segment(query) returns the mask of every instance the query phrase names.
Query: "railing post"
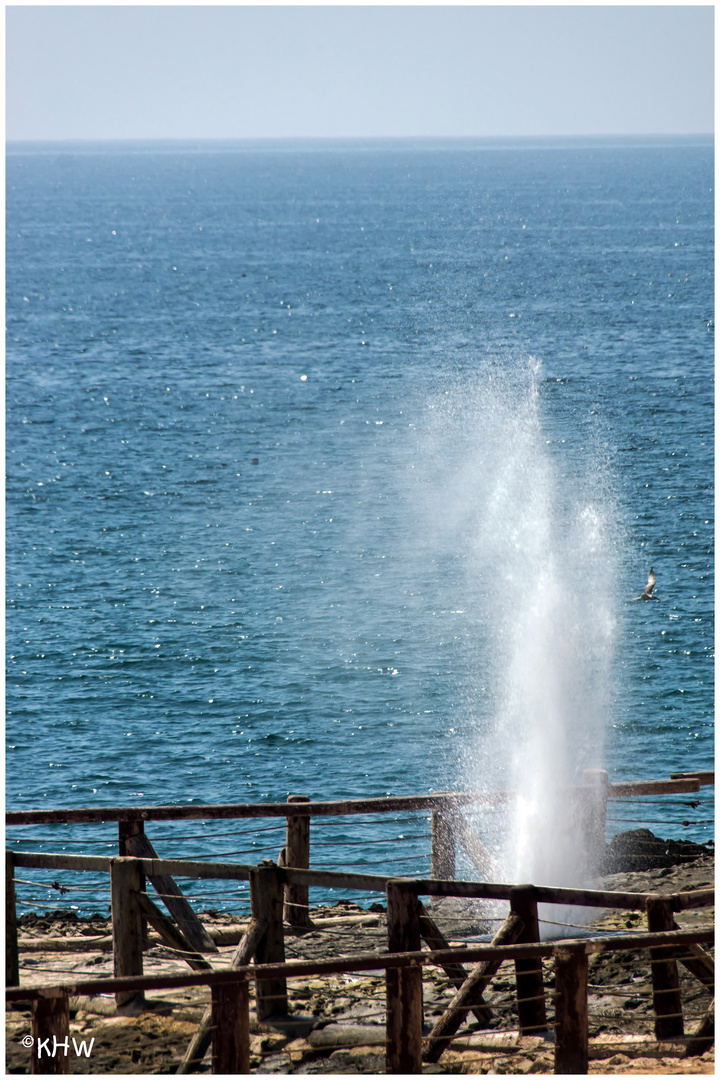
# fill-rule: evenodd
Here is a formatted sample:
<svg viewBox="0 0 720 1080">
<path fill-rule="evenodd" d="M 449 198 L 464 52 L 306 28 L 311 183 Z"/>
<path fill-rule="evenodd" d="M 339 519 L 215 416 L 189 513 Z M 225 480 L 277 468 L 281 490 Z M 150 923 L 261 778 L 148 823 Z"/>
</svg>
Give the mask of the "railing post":
<svg viewBox="0 0 720 1080">
<path fill-rule="evenodd" d="M 120 857 L 130 857 L 134 854 L 129 848 L 127 842 L 131 837 L 138 836 L 144 836 L 144 823 L 142 819 L 134 819 L 130 820 L 122 820 L 118 821 L 118 853 Z"/>
<path fill-rule="evenodd" d="M 6 922 L 6 948 L 5 952 L 6 974 L 6 986 L 19 986 L 19 966 L 16 899 L 15 890 L 14 857 L 13 852 L 6 850 L 6 893 L 5 900 Z"/>
<path fill-rule="evenodd" d="M 287 817 L 285 857 L 285 866 L 303 869 L 309 868 L 310 845 L 309 827 L 310 823 L 309 815 Z M 285 889 L 284 919 L 287 923 L 296 928 L 310 928 L 312 925 L 309 914 L 309 886 L 287 883 Z M 287 803 L 306 803 L 310 801 L 309 797 L 304 795 L 289 795 Z"/>
<path fill-rule="evenodd" d="M 675 1038 L 684 1034 L 679 976 L 675 952 L 672 945 L 650 949 L 651 971 L 653 990 L 653 1002 L 655 1014 L 655 1033 L 658 1040 Z M 655 933 L 674 930 L 674 920 L 671 904 L 667 898 L 657 895 L 647 897 L 646 904 L 648 927 L 649 931 Z"/>
<path fill-rule="evenodd" d="M 31 1031 L 32 1037 L 31 1074 L 70 1074 L 69 1037 L 69 1000 L 67 995 L 59 994 L 55 996 L 42 996 L 32 1000 Z"/>
<path fill-rule="evenodd" d="M 515 960 L 519 1029 L 521 1034 L 535 1034 L 547 1028 L 542 965 L 541 959 Z M 527 944 L 539 941 L 539 928 L 537 904 L 534 885 L 519 885 L 510 889 L 510 910 L 522 919 L 524 926 L 518 944 Z"/>
<path fill-rule="evenodd" d="M 584 945 L 579 946 L 557 947 L 553 952 L 555 967 L 555 1058 L 554 1073 L 559 1074 L 583 1075 L 588 1073 L 588 1039 L 589 1035 L 587 990 L 588 958 Z"/>
<path fill-rule="evenodd" d="M 431 875 L 433 879 L 448 880 L 454 880 L 456 872 L 456 854 L 453 824 L 454 810 L 448 807 L 438 807 L 432 810 L 431 819 Z"/>
<path fill-rule="evenodd" d="M 178 1075 L 196 1072 L 203 1059 L 212 1039 L 213 1029 L 213 1013 L 212 1006 L 208 1006 L 205 1011 L 199 1026 L 192 1038 L 180 1064 L 177 1069 Z M 257 945 L 265 930 L 265 924 L 260 924 L 252 918 L 247 929 L 236 949 L 230 961 L 230 969 L 236 969 L 250 963 L 257 950 Z M 241 999 L 239 1008 L 245 1009 Z"/>
<path fill-rule="evenodd" d="M 584 817 L 586 856 L 590 871 L 594 873 L 599 871 L 605 854 L 608 786 L 608 772 L 601 769 L 585 769 L 583 773 L 583 784 L 585 800 Z"/>
<path fill-rule="evenodd" d="M 122 820 L 118 821 L 118 853 L 120 857 L 140 857 L 131 849 L 132 838 L 137 837 L 145 838 L 144 823 L 143 819 L 133 819 L 128 821 Z M 141 911 L 141 942 L 146 943 L 145 947 L 147 948 L 148 926 L 144 915 Z M 140 892 L 145 892 L 147 887 L 146 876 L 141 872 L 141 883 Z"/>
<path fill-rule="evenodd" d="M 143 921 L 137 897 L 144 887 L 144 878 L 138 861 L 130 858 L 119 857 L 111 859 L 110 872 L 114 970 L 115 977 L 143 975 L 142 943 Z M 142 1007 L 145 994 L 141 991 L 120 991 L 115 994 L 117 1007 L 132 1005 Z"/>
<path fill-rule="evenodd" d="M 416 965 L 386 969 L 386 1071 L 390 1073 L 415 1074 L 422 1072 L 422 967 Z M 421 940 L 417 892 L 412 881 L 397 879 L 386 882 L 388 945 L 389 952 L 420 951 Z"/>
<path fill-rule="evenodd" d="M 253 919 L 266 924 L 267 928 L 255 951 L 255 962 L 259 964 L 266 963 L 285 963 L 283 920 L 283 888 L 276 865 L 272 860 L 265 860 L 250 871 L 250 888 L 251 912 Z M 275 1014 L 286 1015 L 288 1011 L 287 983 L 285 977 L 256 981 L 256 1020 L 261 1021 Z"/>
<path fill-rule="evenodd" d="M 212 1032 L 212 1073 L 230 1075 L 250 1073 L 250 1033 L 249 1010 L 249 988 L 246 979 L 235 983 L 211 986 Z"/>
</svg>

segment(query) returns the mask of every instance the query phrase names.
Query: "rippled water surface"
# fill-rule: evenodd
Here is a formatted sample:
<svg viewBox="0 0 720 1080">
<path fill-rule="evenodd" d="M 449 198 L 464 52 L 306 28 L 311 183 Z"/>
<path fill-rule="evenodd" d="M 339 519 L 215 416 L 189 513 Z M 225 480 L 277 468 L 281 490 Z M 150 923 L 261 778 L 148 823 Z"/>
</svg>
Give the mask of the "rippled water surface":
<svg viewBox="0 0 720 1080">
<path fill-rule="evenodd" d="M 10 808 L 282 800 L 295 791 L 320 799 L 503 785 L 517 777 L 507 743 L 546 746 L 568 785 L 588 766 L 605 767 L 613 780 L 651 778 L 712 766 L 713 152 L 709 143 L 638 142 L 572 144 L 386 143 L 11 147 L 7 161 L 7 795 Z M 702 840 L 713 834 L 707 787 L 700 796 L 617 806 L 611 831 L 646 823 L 658 833 Z M 353 830 L 331 822 L 324 833 L 333 856 L 366 868 L 390 857 L 390 848 L 343 847 Z M 244 846 L 197 822 L 174 853 L 229 854 Z M 426 820 L 392 825 L 405 834 L 406 870 L 427 869 Z M 660 601 L 634 604 L 653 565 Z M 79 826 L 61 833 L 69 851 L 91 835 Z M 534 706 L 558 698 L 549 715 Z M 112 843 L 110 826 L 92 836 Z"/>
</svg>

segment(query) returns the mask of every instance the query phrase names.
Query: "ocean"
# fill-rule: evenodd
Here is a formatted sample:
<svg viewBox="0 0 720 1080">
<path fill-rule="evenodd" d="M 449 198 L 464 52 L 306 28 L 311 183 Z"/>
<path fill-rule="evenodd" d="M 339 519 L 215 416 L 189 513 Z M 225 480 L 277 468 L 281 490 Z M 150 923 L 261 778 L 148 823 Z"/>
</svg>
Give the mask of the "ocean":
<svg viewBox="0 0 720 1080">
<path fill-rule="evenodd" d="M 297 793 L 324 800 L 458 790 L 577 784 L 585 767 L 605 768 L 611 781 L 650 779 L 713 766 L 713 147 L 710 139 L 639 139 L 9 145 L 7 157 L 6 794 L 8 809 L 276 801 Z M 318 822 L 312 865 L 428 873 L 428 815 Z M 282 847 L 281 825 L 166 823 L 147 831 L 162 854 L 255 862 Z M 611 803 L 609 833 L 646 825 L 659 835 L 706 842 L 714 834 L 711 787 L 699 794 Z M 114 825 L 9 829 L 11 848 L 106 853 L 116 845 Z M 64 896 L 28 870 L 21 905 L 67 904 L 81 911 L 108 901 L 99 885 Z M 510 832 L 481 822 L 478 831 L 500 856 Z M 197 901 L 232 906 L 233 898 L 203 882 Z M 653 566 L 658 600 L 636 602 Z"/>
</svg>

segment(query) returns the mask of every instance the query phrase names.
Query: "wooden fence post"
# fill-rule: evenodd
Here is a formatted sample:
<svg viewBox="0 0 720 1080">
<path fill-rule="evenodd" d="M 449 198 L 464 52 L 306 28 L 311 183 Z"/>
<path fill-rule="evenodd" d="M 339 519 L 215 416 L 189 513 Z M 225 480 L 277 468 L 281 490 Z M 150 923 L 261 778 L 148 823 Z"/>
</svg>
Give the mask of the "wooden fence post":
<svg viewBox="0 0 720 1080">
<path fill-rule="evenodd" d="M 310 845 L 310 815 L 287 817 L 285 857 L 285 866 L 303 869 L 309 868 Z M 285 889 L 284 919 L 287 923 L 296 928 L 308 928 L 312 926 L 309 913 L 309 886 L 287 883 Z M 304 795 L 289 795 L 287 803 L 306 803 L 310 801 L 309 797 Z"/>
<path fill-rule="evenodd" d="M 583 1075 L 588 1073 L 588 1039 L 589 1035 L 587 990 L 588 958 L 584 945 L 567 947 L 557 947 L 553 952 L 555 964 L 555 1058 L 554 1073 L 559 1074 Z"/>
<path fill-rule="evenodd" d="M 275 863 L 271 860 L 264 860 L 250 871 L 250 888 L 251 912 L 253 919 L 266 925 L 266 930 L 255 951 L 255 962 L 259 964 L 266 963 L 285 963 L 283 920 L 283 889 Z M 285 977 L 256 981 L 256 1014 L 259 1022 L 275 1014 L 286 1015 L 288 1011 L 287 983 Z"/>
<path fill-rule="evenodd" d="M 67 995 L 61 994 L 55 996 L 42 996 L 32 1000 L 31 1031 L 33 1040 L 31 1059 L 31 1074 L 70 1074 L 69 1041 L 69 1000 Z"/>
<path fill-rule="evenodd" d="M 5 900 L 6 922 L 6 947 L 5 951 L 6 971 L 6 986 L 19 986 L 19 963 L 17 929 L 17 918 L 14 867 L 14 854 L 10 851 L 6 851 L 6 895 Z"/>
<path fill-rule="evenodd" d="M 456 856 L 453 823 L 453 811 L 446 807 L 432 809 L 431 820 L 431 878 L 445 880 L 454 880 L 456 872 Z"/>
<path fill-rule="evenodd" d="M 118 853 L 120 857 L 131 857 L 134 853 L 131 849 L 128 843 L 133 836 L 144 836 L 144 821 L 141 819 L 133 819 L 131 820 L 120 820 L 118 823 Z"/>
<path fill-rule="evenodd" d="M 684 1029 L 678 967 L 673 946 L 650 949 L 651 969 L 655 1018 L 655 1033 L 658 1040 L 675 1038 L 684 1034 Z M 674 929 L 674 919 L 670 901 L 665 896 L 647 896 L 646 905 L 648 928 L 650 932 L 663 932 Z"/>
<path fill-rule="evenodd" d="M 535 1034 L 547 1028 L 542 965 L 541 959 L 515 960 L 519 1029 L 521 1034 Z M 518 944 L 524 944 L 539 942 L 539 929 L 537 905 L 534 885 L 518 885 L 510 889 L 510 910 L 522 919 L 524 925 Z"/>
<path fill-rule="evenodd" d="M 110 872 L 114 973 L 116 977 L 143 975 L 142 940 L 143 922 L 138 897 L 144 886 L 144 876 L 137 860 L 118 856 L 110 861 Z M 118 1007 L 131 1005 L 143 1007 L 145 994 L 141 991 L 118 991 L 115 996 Z"/>
<path fill-rule="evenodd" d="M 208 1006 L 204 1013 L 198 1029 L 193 1036 L 180 1064 L 177 1069 L 177 1074 L 185 1074 L 196 1072 L 211 1042 L 213 1026 L 212 1013 L 212 1006 Z M 258 943 L 266 928 L 264 923 L 260 924 L 252 918 L 246 931 L 238 945 L 230 961 L 230 969 L 236 969 L 250 963 L 256 952 Z"/>
<path fill-rule="evenodd" d="M 607 771 L 600 769 L 587 769 L 582 772 L 585 801 L 583 809 L 586 855 L 590 871 L 594 873 L 600 869 L 606 848 L 606 828 L 608 785 L 609 781 Z"/>
<path fill-rule="evenodd" d="M 249 988 L 246 979 L 233 984 L 213 985 L 211 989 L 212 1013 L 212 1072 L 216 1074 L 233 1075 L 250 1073 L 250 1049 Z"/>
<path fill-rule="evenodd" d="M 422 967 L 416 965 L 386 970 L 386 1071 L 390 1073 L 413 1074 L 422 1073 Z M 386 890 L 387 902 L 388 952 L 420 951 L 421 939 L 417 893 L 413 881 L 396 879 L 387 882 Z"/>
<path fill-rule="evenodd" d="M 143 841 L 145 837 L 143 819 L 133 819 L 128 821 L 118 821 L 118 853 L 120 857 L 132 857 L 137 854 L 132 850 L 132 842 L 134 837 L 140 837 Z M 145 948 L 149 947 L 148 936 L 148 925 L 144 913 L 140 914 L 141 940 Z M 145 893 L 147 886 L 146 877 L 141 870 L 141 887 L 139 891 Z"/>
</svg>

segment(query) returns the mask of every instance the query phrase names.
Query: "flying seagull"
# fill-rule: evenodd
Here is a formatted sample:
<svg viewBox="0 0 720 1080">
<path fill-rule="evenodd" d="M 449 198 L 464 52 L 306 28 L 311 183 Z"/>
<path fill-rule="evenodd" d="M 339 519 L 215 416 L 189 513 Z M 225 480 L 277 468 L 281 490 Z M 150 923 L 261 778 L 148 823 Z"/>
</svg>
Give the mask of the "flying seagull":
<svg viewBox="0 0 720 1080">
<path fill-rule="evenodd" d="M 660 599 L 656 596 L 652 594 L 656 583 L 656 578 L 652 566 L 649 572 L 647 584 L 641 594 L 633 598 L 635 600 L 641 600 Z"/>
</svg>

